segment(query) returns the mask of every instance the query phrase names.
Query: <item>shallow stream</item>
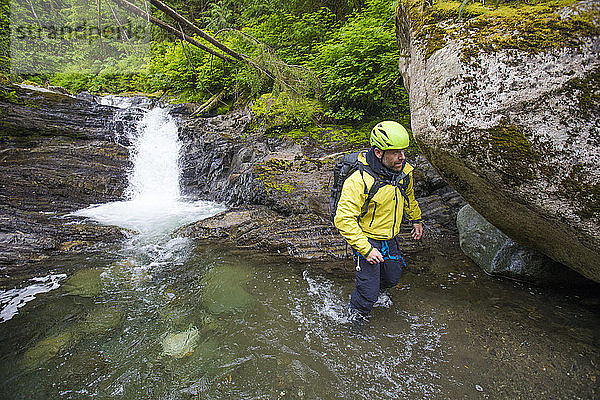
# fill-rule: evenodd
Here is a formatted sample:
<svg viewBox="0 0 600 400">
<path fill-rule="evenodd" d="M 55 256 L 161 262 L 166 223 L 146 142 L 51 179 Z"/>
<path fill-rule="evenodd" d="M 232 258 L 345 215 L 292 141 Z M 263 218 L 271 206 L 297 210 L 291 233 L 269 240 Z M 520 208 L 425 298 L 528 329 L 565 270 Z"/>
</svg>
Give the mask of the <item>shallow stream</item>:
<svg viewBox="0 0 600 400">
<path fill-rule="evenodd" d="M 59 280 L 60 287 L 42 294 L 21 308 L 18 314 L 1 325 L 1 399 L 93 398 L 154 399 L 280 399 L 364 399 L 527 398 L 598 399 L 600 370 L 597 306 L 584 305 L 575 295 L 534 289 L 482 275 L 469 263 L 440 257 L 427 272 L 405 274 L 400 287 L 392 290 L 381 306 L 374 310 L 370 324 L 357 332 L 346 320 L 344 311 L 353 283 L 351 277 L 325 275 L 304 265 L 289 265 L 280 259 L 208 245 L 194 246 L 185 239 L 171 239 L 141 254 L 137 248 L 105 250 L 92 257 L 55 260 L 52 270 L 70 276 Z"/>
<path fill-rule="evenodd" d="M 457 251 L 413 260 L 400 285 L 382 298 L 368 325 L 358 330 L 346 320 L 345 308 L 354 283 L 351 275 L 327 275 L 308 264 L 291 264 L 279 257 L 171 237 L 170 232 L 182 224 L 212 215 L 224 208 L 214 203 L 185 201 L 171 182 L 177 182 L 177 144 L 152 141 L 134 148 L 135 166 L 130 178 L 130 198 L 126 201 L 93 207 L 64 218 L 66 223 L 77 223 L 84 217 L 137 231 L 124 243 L 97 247 L 84 254 L 74 254 L 48 259 L 41 270 L 52 272 L 14 282 L 4 276 L 0 290 L 0 399 L 331 399 L 456 399 L 461 398 L 600 399 L 600 295 L 596 286 L 586 292 L 539 289 L 486 276 Z M 137 137 L 144 137 L 149 124 L 154 132 L 173 134 L 172 122 L 160 111 L 141 124 Z M 165 161 L 164 177 L 146 173 Z M 159 154 L 158 161 L 147 157 L 147 151 Z"/>
</svg>

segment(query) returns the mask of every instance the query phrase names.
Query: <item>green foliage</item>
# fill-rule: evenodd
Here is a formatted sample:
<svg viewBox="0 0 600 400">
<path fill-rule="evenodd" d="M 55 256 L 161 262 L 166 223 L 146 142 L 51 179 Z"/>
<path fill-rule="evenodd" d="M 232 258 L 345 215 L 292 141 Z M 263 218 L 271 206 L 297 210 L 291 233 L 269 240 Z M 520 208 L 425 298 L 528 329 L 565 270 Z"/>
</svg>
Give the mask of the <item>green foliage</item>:
<svg viewBox="0 0 600 400">
<path fill-rule="evenodd" d="M 305 128 L 315 123 L 319 118 L 323 111 L 322 106 L 315 100 L 295 100 L 283 93 L 277 95 L 269 93 L 262 96 L 253 103 L 251 109 L 254 117 L 250 130 L 271 136 L 280 136 L 294 129 Z"/>
<path fill-rule="evenodd" d="M 362 7 L 364 0 L 290 0 L 287 4 L 287 11 L 293 13 L 310 13 L 323 8 L 328 8 L 335 14 L 338 19 L 343 19 L 348 15 Z"/>
<path fill-rule="evenodd" d="M 10 66 L 10 3 L 6 0 L 0 0 L 0 72 L 5 73 L 9 72 Z"/>
<path fill-rule="evenodd" d="M 108 2 L 98 2 L 87 0 L 65 0 L 58 3 L 33 1 L 12 2 L 10 10 L 10 24 L 1 24 L 11 32 L 11 68 L 19 73 L 29 74 L 62 72 L 71 69 L 97 74 L 108 65 L 114 66 L 114 59 L 121 60 L 127 57 L 130 68 L 135 57 L 127 56 L 133 52 L 143 54 L 147 45 L 147 21 L 141 18 L 133 19 L 130 13 L 113 5 L 111 9 Z M 128 40 L 121 36 L 121 30 L 126 31 Z"/>
<path fill-rule="evenodd" d="M 170 0 L 169 4 L 188 19 L 215 35 L 218 40 L 238 52 L 248 56 L 248 61 L 231 64 L 194 47 L 167 36 L 154 28 L 154 39 L 149 50 L 142 54 L 135 54 L 126 42 L 66 43 L 63 54 L 72 58 L 36 59 L 36 54 L 27 55 L 24 61 L 32 67 L 41 62 L 64 66 L 60 72 L 40 79 L 40 83 L 50 82 L 76 92 L 87 90 L 98 93 L 144 92 L 148 93 L 167 92 L 171 101 L 204 102 L 216 94 L 223 93 L 218 112 L 223 112 L 234 106 L 252 102 L 261 123 L 255 129 L 274 135 L 304 132 L 315 140 L 334 142 L 342 131 L 318 130 L 313 123 L 342 122 L 359 125 L 388 117 L 405 122 L 408 115 L 408 101 L 397 66 L 398 54 L 393 30 L 394 0 L 292 0 L 285 2 L 274 0 Z M 97 11 L 87 0 L 65 0 L 67 7 L 60 12 L 62 19 L 74 23 L 82 19 L 94 21 Z M 113 21 L 107 9 L 101 9 L 101 18 Z M 170 22 L 169 18 L 154 10 L 156 16 Z M 96 57 L 108 52 L 107 58 Z"/>
<path fill-rule="evenodd" d="M 361 8 L 364 2 L 363 0 L 290 0 L 286 1 L 274 0 L 238 0 L 243 17 L 247 21 L 274 14 L 288 14 L 297 16 L 314 13 L 324 8 L 331 10 L 338 20 L 344 19 L 348 15 Z"/>
<path fill-rule="evenodd" d="M 271 14 L 252 22 L 243 30 L 276 51 L 283 60 L 291 64 L 304 64 L 315 51 L 317 45 L 332 37 L 335 27 L 335 15 L 327 9 L 321 9 L 313 13 L 299 15 L 287 14 Z"/>
<path fill-rule="evenodd" d="M 399 51 L 396 44 L 393 24 L 390 20 L 394 13 L 395 0 L 367 0 L 365 11 L 352 17 L 328 40 L 320 45 L 311 63 L 323 80 L 325 93 L 324 99 L 332 109 L 328 115 L 336 120 L 345 121 L 359 121 L 369 117 L 378 116 L 385 118 L 400 119 L 408 113 L 408 97 L 402 86 L 401 77 L 398 68 Z"/>
<path fill-rule="evenodd" d="M 0 98 L 1 100 L 17 104 L 21 104 L 21 98 L 17 95 L 16 91 L 10 91 L 6 89 L 2 88 L 0 88 Z"/>
<path fill-rule="evenodd" d="M 309 145 L 316 145 L 322 148 L 329 148 L 338 150 L 365 148 L 369 146 L 369 135 L 373 125 L 371 122 L 359 126 L 343 125 L 335 125 L 329 124 L 315 125 L 300 129 L 295 129 L 285 134 L 300 144 Z"/>
<path fill-rule="evenodd" d="M 221 0 L 220 1 L 210 4 L 209 9 L 206 13 L 206 15 L 203 19 L 205 23 L 204 27 L 209 30 L 216 31 L 233 27 L 234 15 L 233 11 Z"/>
</svg>

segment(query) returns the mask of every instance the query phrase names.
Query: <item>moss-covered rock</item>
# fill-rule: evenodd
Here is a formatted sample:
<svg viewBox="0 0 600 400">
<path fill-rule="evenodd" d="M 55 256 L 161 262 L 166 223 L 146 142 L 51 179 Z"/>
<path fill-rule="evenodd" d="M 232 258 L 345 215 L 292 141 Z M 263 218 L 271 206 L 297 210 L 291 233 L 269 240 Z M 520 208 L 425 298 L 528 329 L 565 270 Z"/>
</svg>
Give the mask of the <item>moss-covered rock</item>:
<svg viewBox="0 0 600 400">
<path fill-rule="evenodd" d="M 401 47 L 407 40 L 407 31 L 404 25 L 409 21 L 415 45 L 419 46 L 424 57 L 428 58 L 434 53 L 452 41 L 459 40 L 463 44 L 461 52 L 462 59 L 467 62 L 475 60 L 479 52 L 493 52 L 509 49 L 518 50 L 533 54 L 569 46 L 578 46 L 588 39 L 600 35 L 600 14 L 595 7 L 585 8 L 580 11 L 570 8 L 580 2 L 573 0 L 503 1 L 486 3 L 475 1 L 449 1 L 399 0 L 397 32 Z"/>
<path fill-rule="evenodd" d="M 77 328 L 77 332 L 85 336 L 104 336 L 120 328 L 125 320 L 125 315 L 124 310 L 105 307 L 103 308 L 96 309 L 89 313 Z"/>
<path fill-rule="evenodd" d="M 479 213 L 513 239 L 538 251 L 596 281 L 600 281 L 600 215 L 598 206 L 600 181 L 600 89 L 598 49 L 600 45 L 600 7 L 597 2 L 564 0 L 513 1 L 484 4 L 469 1 L 464 9 L 459 2 L 440 1 L 400 0 L 396 16 L 398 41 L 404 55 L 400 60 L 400 69 L 409 92 L 413 133 L 425 155 L 441 174 Z"/>
<path fill-rule="evenodd" d="M 254 101 L 251 107 L 253 118 L 248 130 L 249 134 L 258 133 L 270 136 L 278 136 L 291 130 L 308 126 L 318 120 L 324 109 L 316 100 L 302 99 L 294 99 L 283 93 L 277 94 L 266 94 Z"/>
</svg>

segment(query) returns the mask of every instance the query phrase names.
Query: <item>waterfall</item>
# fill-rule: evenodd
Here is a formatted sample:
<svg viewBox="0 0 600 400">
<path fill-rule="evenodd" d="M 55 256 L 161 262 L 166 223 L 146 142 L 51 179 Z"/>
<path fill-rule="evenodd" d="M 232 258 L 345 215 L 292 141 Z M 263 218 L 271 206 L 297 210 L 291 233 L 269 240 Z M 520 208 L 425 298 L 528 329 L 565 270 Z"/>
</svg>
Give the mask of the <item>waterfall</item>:
<svg viewBox="0 0 600 400">
<path fill-rule="evenodd" d="M 92 206 L 78 211 L 72 215 L 84 216 L 106 225 L 115 225 L 134 230 L 142 236 L 165 236 L 178 227 L 213 215 L 225 209 L 221 204 L 204 201 L 187 201 L 181 197 L 179 182 L 180 171 L 179 164 L 181 144 L 178 138 L 178 126 L 167 108 L 155 107 L 146 111 L 137 124 L 135 129 L 128 133 L 128 138 L 131 145 L 130 151 L 133 167 L 128 176 L 128 186 L 125 192 L 126 200 Z M 118 107 L 125 108 L 132 105 L 131 99 L 125 99 L 120 103 L 112 97 L 104 101 Z"/>
<path fill-rule="evenodd" d="M 166 109 L 160 108 L 154 108 L 145 114 L 138 124 L 136 137 L 132 138 L 135 145 L 133 152 L 133 168 L 129 177 L 129 185 L 125 193 L 129 199 L 151 204 L 169 204 L 177 202 L 180 198 L 179 181 L 179 171 L 178 162 L 181 145 L 177 136 L 178 128 Z"/>
</svg>

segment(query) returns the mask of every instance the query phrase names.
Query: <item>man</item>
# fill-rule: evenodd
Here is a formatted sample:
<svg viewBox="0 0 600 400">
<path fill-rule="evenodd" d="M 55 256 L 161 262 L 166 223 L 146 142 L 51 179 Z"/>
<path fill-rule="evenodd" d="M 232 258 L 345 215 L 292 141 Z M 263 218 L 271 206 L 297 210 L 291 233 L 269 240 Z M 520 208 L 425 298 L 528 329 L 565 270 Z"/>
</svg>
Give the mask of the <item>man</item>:
<svg viewBox="0 0 600 400">
<path fill-rule="evenodd" d="M 421 211 L 414 195 L 413 185 L 412 166 L 406 162 L 404 151 L 409 145 L 409 134 L 403 126 L 393 121 L 383 121 L 373 128 L 370 138 L 371 149 L 359 155 L 358 160 L 364 165 L 349 176 L 344 183 L 334 219 L 334 224 L 353 249 L 356 262 L 356 285 L 351 297 L 349 308 L 351 320 L 364 322 L 381 292 L 396 285 L 400 279 L 404 262 L 401 256 L 398 235 L 404 212 L 413 226 L 412 239 L 419 240 L 422 235 Z"/>
</svg>

